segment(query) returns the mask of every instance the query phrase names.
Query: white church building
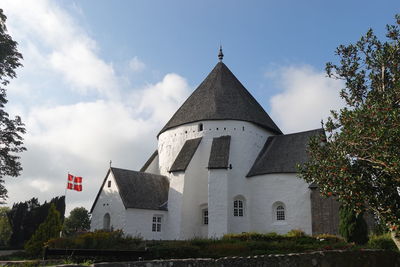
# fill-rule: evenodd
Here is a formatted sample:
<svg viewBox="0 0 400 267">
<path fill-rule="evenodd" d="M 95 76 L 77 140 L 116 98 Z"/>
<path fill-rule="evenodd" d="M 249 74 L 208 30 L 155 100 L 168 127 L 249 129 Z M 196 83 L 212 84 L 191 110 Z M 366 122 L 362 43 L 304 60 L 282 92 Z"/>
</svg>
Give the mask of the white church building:
<svg viewBox="0 0 400 267">
<path fill-rule="evenodd" d="M 212 71 L 176 112 L 158 134 L 158 147 L 139 171 L 110 167 L 105 177 L 91 209 L 91 230 L 102 229 L 122 229 L 126 234 L 139 235 L 146 239 L 188 239 L 196 237 L 217 238 L 229 233 L 256 232 L 265 233 L 270 232 L 285 233 L 293 229 L 301 229 L 307 234 L 330 233 L 336 234 L 338 226 L 338 205 L 336 200 L 321 198 L 318 189 L 296 176 L 297 164 L 303 164 L 307 159 L 307 146 L 310 136 L 324 135 L 323 128 L 298 133 L 284 134 L 260 105 L 222 61 L 223 55 L 220 49 L 219 61 Z"/>
</svg>

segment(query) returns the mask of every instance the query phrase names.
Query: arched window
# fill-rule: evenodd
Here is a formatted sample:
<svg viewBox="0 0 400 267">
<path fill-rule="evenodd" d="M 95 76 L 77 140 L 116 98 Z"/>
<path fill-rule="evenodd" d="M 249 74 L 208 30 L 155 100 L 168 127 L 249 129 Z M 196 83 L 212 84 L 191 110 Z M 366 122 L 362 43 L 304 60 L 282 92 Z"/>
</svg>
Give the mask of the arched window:
<svg viewBox="0 0 400 267">
<path fill-rule="evenodd" d="M 236 197 L 233 202 L 233 215 L 236 217 L 243 217 L 244 215 L 244 199 L 242 198 Z"/>
<path fill-rule="evenodd" d="M 104 230 L 109 231 L 110 229 L 110 214 L 108 213 L 106 213 L 103 218 L 103 228 Z"/>
<path fill-rule="evenodd" d="M 279 221 L 284 221 L 285 219 L 285 209 L 283 205 L 278 205 L 276 208 L 276 220 Z"/>
</svg>

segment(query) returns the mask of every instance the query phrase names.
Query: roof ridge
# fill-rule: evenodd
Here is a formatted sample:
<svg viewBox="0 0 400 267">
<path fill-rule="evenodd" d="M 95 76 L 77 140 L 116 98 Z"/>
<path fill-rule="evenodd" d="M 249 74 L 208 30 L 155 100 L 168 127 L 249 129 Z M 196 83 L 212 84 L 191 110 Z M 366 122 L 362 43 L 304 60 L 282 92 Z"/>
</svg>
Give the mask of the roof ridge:
<svg viewBox="0 0 400 267">
<path fill-rule="evenodd" d="M 131 172 L 144 174 L 150 176 L 157 176 L 169 178 L 167 176 L 159 174 L 150 173 L 142 171 L 138 171 L 127 169 L 112 167 L 110 167 L 111 171 L 112 169 L 126 171 Z"/>
</svg>

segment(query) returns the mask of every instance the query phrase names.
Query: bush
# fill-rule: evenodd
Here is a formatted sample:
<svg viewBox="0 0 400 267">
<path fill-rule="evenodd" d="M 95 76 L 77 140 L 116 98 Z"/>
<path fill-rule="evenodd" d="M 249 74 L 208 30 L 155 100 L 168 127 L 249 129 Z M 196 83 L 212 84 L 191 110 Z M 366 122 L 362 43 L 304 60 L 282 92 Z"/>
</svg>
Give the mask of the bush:
<svg viewBox="0 0 400 267">
<path fill-rule="evenodd" d="M 99 231 L 89 233 L 85 233 L 75 237 L 56 238 L 48 241 L 47 244 L 50 248 L 89 249 L 108 249 L 139 250 L 145 247 L 148 249 L 148 254 L 145 259 L 190 258 L 198 257 L 203 258 L 218 258 L 228 256 L 245 256 L 265 254 L 280 254 L 332 249 L 346 249 L 353 245 L 348 244 L 342 239 L 336 236 L 328 235 L 320 235 L 316 237 L 312 237 L 299 230 L 293 230 L 285 235 L 279 235 L 275 233 L 268 233 L 264 234 L 255 232 L 236 234 L 229 234 L 225 235 L 220 239 L 212 239 L 196 238 L 189 240 L 163 241 L 159 240 L 148 241 L 144 241 L 139 237 L 135 237 L 125 236 L 121 230 L 111 232 Z M 122 259 L 114 259 L 102 258 L 103 261 L 118 260 Z M 97 257 L 92 259 L 97 261 L 101 258 Z"/>
<path fill-rule="evenodd" d="M 305 232 L 299 229 L 294 229 L 290 231 L 285 235 L 288 237 L 304 237 L 307 235 L 304 233 Z"/>
<path fill-rule="evenodd" d="M 379 236 L 375 235 L 371 236 L 369 241 L 368 243 L 368 247 L 376 249 L 380 249 L 397 251 L 397 248 L 395 244 L 390 235 L 391 234 L 384 234 Z"/>
<path fill-rule="evenodd" d="M 274 232 L 262 234 L 263 233 L 249 232 L 245 232 L 247 233 L 235 234 L 227 234 L 222 237 L 222 240 L 233 240 L 248 241 L 252 240 L 255 241 L 259 240 L 260 241 L 265 241 L 280 240 L 284 239 L 284 237 Z"/>
<path fill-rule="evenodd" d="M 129 235 L 125 235 L 122 230 L 110 231 L 97 230 L 99 231 L 85 233 L 72 237 L 55 238 L 48 241 L 48 242 L 45 244 L 51 248 L 58 248 L 81 249 L 119 249 L 123 250 L 134 249 L 138 249 L 138 248 L 142 241 L 142 238 L 138 236 L 134 237 Z"/>
</svg>

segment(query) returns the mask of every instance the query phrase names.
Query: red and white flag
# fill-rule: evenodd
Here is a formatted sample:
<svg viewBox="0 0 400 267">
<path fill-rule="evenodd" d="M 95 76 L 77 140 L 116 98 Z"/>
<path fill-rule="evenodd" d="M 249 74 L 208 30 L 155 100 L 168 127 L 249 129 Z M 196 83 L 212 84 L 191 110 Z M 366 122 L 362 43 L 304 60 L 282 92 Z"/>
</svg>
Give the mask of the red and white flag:
<svg viewBox="0 0 400 267">
<path fill-rule="evenodd" d="M 72 174 L 68 174 L 68 180 L 67 189 L 78 191 L 82 191 L 82 177 L 74 176 Z"/>
<path fill-rule="evenodd" d="M 70 174 L 68 174 L 68 180 L 67 189 L 73 190 L 73 184 L 74 176 Z"/>
</svg>

